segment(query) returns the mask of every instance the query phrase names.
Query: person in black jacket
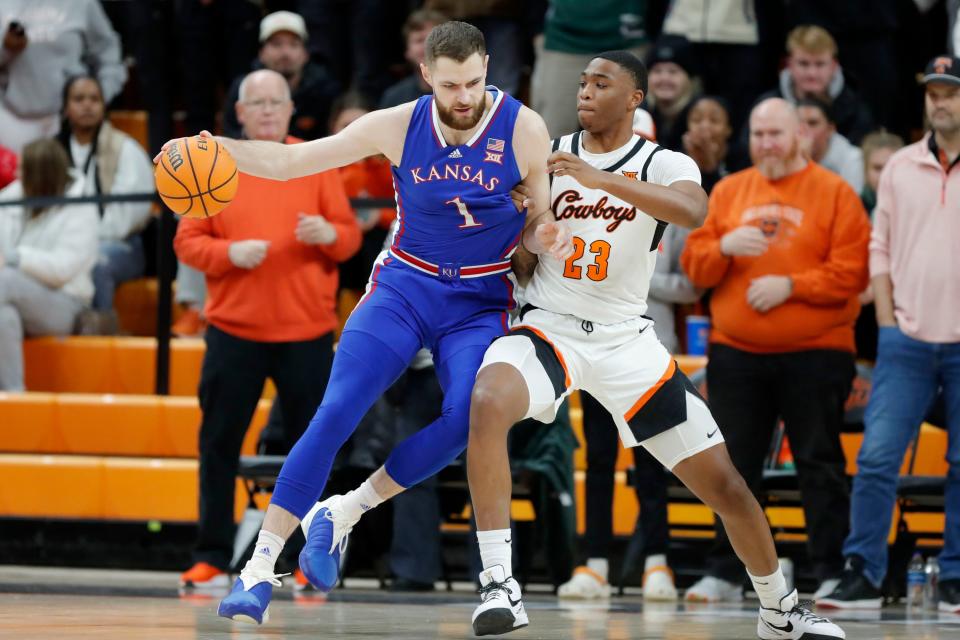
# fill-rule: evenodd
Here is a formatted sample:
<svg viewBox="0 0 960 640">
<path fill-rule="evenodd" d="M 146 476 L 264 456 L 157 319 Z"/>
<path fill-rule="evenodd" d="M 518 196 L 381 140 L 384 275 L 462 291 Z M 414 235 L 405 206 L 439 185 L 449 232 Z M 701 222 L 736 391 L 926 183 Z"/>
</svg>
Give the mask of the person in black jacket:
<svg viewBox="0 0 960 640">
<path fill-rule="evenodd" d="M 331 105 L 340 92 L 340 86 L 326 68 L 310 60 L 306 45 L 308 37 L 305 22 L 300 15 L 286 11 L 278 11 L 264 17 L 260 25 L 260 48 L 258 58 L 252 66 L 252 70 L 266 68 L 277 72 L 284 76 L 289 84 L 294 104 L 294 112 L 289 131 L 290 135 L 305 140 L 312 140 L 326 135 Z M 223 121 L 224 135 L 237 138 L 243 135 L 233 106 L 239 97 L 240 76 L 235 79 L 224 102 Z"/>
<path fill-rule="evenodd" d="M 878 124 L 890 129 L 896 129 L 908 115 L 901 110 L 898 100 L 891 100 L 906 79 L 897 58 L 897 37 L 900 19 L 897 0 L 788 0 L 784 6 L 787 29 L 800 25 L 817 25 L 824 28 L 836 39 L 839 49 L 839 59 L 848 80 L 853 80 L 861 97 L 869 106 Z M 912 73 L 908 81 L 913 82 Z"/>
<path fill-rule="evenodd" d="M 793 29 L 787 37 L 788 65 L 781 73 L 778 88 L 760 97 L 758 103 L 770 97 L 780 97 L 795 105 L 799 100 L 810 97 L 825 100 L 831 107 L 838 131 L 854 144 L 859 144 L 863 137 L 874 129 L 874 119 L 868 106 L 847 83 L 837 58 L 838 48 L 835 40 L 829 32 L 819 26 L 803 25 Z"/>
<path fill-rule="evenodd" d="M 786 68 L 780 74 L 778 87 L 762 95 L 756 101 L 755 105 L 769 98 L 783 98 L 795 106 L 802 100 L 808 98 L 818 99 L 829 105 L 837 131 L 855 145 L 859 145 L 862 138 L 874 128 L 874 119 L 868 106 L 848 84 L 838 61 L 838 46 L 832 35 L 822 27 L 809 25 L 795 27 L 788 35 L 786 45 L 789 54 Z M 749 146 L 749 127 L 744 124 L 737 137 L 733 152 L 728 158 L 730 171 L 737 171 L 750 166 L 748 150 Z"/>
<path fill-rule="evenodd" d="M 664 35 L 657 40 L 647 56 L 646 64 L 649 71 L 649 89 L 644 106 L 650 113 L 654 121 L 656 140 L 664 148 L 674 151 L 682 151 L 682 136 L 686 132 L 688 112 L 691 105 L 698 92 L 697 68 L 693 50 L 688 40 L 682 36 Z"/>
</svg>

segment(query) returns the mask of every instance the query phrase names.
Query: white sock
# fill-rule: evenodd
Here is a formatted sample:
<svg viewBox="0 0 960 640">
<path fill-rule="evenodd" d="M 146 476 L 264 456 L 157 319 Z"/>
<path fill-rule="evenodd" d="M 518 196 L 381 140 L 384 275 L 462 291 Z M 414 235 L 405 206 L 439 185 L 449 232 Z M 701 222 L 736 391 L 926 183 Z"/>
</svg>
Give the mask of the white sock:
<svg viewBox="0 0 960 640">
<path fill-rule="evenodd" d="M 586 567 L 598 575 L 606 582 L 608 579 L 609 564 L 607 558 L 589 558 L 586 563 Z"/>
<path fill-rule="evenodd" d="M 784 610 L 792 609 L 797 603 L 795 592 L 788 590 L 785 578 L 779 565 L 777 570 L 769 576 L 758 577 L 748 573 L 762 606 L 767 609 Z M 794 597 L 785 603 L 784 598 L 794 592 Z"/>
<path fill-rule="evenodd" d="M 348 518 L 354 522 L 358 521 L 364 513 L 374 508 L 385 501 L 377 492 L 368 478 L 356 489 L 345 494 L 341 502 L 341 507 Z"/>
<path fill-rule="evenodd" d="M 485 570 L 497 565 L 503 566 L 506 578 L 512 577 L 512 544 L 511 530 L 509 529 L 477 531 L 477 536 L 482 563 Z"/>
<path fill-rule="evenodd" d="M 646 557 L 644 571 L 649 571 L 653 568 L 658 567 L 668 567 L 666 556 L 665 554 L 656 554 L 654 555 L 650 555 Z"/>
<path fill-rule="evenodd" d="M 258 537 L 253 555 L 246 565 L 245 569 L 257 573 L 267 573 L 271 575 L 275 573 L 275 564 L 284 546 L 285 542 L 281 537 L 266 530 L 261 530 Z"/>
</svg>

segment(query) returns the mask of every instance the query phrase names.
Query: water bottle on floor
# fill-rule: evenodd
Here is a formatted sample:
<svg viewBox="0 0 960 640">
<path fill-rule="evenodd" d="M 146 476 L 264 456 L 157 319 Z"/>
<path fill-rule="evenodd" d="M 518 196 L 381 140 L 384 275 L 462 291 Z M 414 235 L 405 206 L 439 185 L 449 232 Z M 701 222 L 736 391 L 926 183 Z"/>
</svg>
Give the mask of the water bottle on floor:
<svg viewBox="0 0 960 640">
<path fill-rule="evenodd" d="M 924 590 L 926 577 L 924 562 L 920 553 L 915 553 L 908 566 L 907 571 L 906 598 L 908 607 L 918 609 L 923 606 Z"/>
<path fill-rule="evenodd" d="M 927 561 L 924 569 L 925 579 L 923 597 L 923 605 L 925 610 L 937 611 L 938 607 L 938 587 L 940 570 L 937 556 L 930 556 Z"/>
</svg>

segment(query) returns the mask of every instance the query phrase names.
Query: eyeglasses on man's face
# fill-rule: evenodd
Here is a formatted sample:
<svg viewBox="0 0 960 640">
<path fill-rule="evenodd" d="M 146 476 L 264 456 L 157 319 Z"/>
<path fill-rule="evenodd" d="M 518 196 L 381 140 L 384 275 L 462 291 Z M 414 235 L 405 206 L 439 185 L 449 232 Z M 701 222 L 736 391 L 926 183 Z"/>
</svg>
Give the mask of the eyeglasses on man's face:
<svg viewBox="0 0 960 640">
<path fill-rule="evenodd" d="M 290 101 L 285 99 L 256 99 L 242 102 L 244 105 L 252 109 L 263 110 L 267 108 L 276 109 L 282 108 L 289 104 Z"/>
</svg>

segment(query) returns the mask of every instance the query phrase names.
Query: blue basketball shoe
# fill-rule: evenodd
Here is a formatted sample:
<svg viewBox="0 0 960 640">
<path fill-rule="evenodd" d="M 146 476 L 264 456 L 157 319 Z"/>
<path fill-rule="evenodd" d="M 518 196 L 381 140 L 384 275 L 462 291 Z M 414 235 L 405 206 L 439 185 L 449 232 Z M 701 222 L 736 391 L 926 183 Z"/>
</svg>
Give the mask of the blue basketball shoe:
<svg viewBox="0 0 960 640">
<path fill-rule="evenodd" d="M 218 608 L 218 616 L 252 624 L 263 624 L 269 621 L 269 606 L 272 595 L 272 588 L 282 586 L 279 575 L 267 574 L 263 575 L 252 573 L 245 568 L 235 582 L 229 595 L 222 600 Z"/>
<path fill-rule="evenodd" d="M 342 496 L 336 495 L 314 506 L 300 523 L 305 535 L 306 542 L 299 558 L 300 568 L 311 584 L 323 593 L 331 591 L 336 585 L 339 579 L 342 560 L 348 544 L 348 536 L 357 521 L 349 521 L 341 507 Z"/>
</svg>

